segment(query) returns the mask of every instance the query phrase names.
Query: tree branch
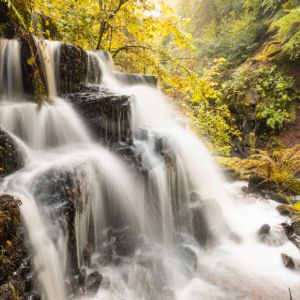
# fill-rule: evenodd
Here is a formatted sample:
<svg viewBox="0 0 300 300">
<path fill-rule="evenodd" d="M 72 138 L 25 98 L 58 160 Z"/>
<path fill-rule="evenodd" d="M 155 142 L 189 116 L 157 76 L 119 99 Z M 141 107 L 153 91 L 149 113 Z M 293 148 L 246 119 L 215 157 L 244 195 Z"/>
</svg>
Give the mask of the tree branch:
<svg viewBox="0 0 300 300">
<path fill-rule="evenodd" d="M 108 31 L 111 26 L 109 25 L 109 21 L 111 21 L 121 9 L 129 0 L 119 0 L 119 3 L 117 7 L 108 15 L 107 19 L 101 21 L 100 25 L 98 42 L 97 43 L 96 50 L 99 50 L 101 46 L 102 41 L 105 33 Z M 102 2 L 103 1 L 99 0 L 99 5 L 101 11 L 102 9 Z"/>
<path fill-rule="evenodd" d="M 152 52 L 160 54 L 160 55 L 165 57 L 168 61 L 170 61 L 175 64 L 181 68 L 186 72 L 189 74 L 192 72 L 184 66 L 179 63 L 173 58 L 170 55 L 158 50 L 154 49 L 153 48 L 149 46 L 139 45 L 127 45 L 122 47 L 121 47 L 111 52 L 114 54 L 112 55 L 113 59 L 121 52 L 124 51 L 128 51 L 128 50 L 136 48 L 136 49 L 140 48 L 141 49 L 152 51 Z"/>
</svg>

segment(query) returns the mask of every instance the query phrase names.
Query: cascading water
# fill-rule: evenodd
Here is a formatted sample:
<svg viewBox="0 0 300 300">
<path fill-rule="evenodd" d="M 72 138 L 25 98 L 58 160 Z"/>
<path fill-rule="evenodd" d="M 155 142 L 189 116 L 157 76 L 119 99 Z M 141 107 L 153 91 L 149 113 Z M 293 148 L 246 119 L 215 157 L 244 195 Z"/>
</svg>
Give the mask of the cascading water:
<svg viewBox="0 0 300 300">
<path fill-rule="evenodd" d="M 19 41 L 15 40 L 0 39 L 0 101 L 7 101 L 11 100 L 16 101 L 20 100 L 23 93 L 23 87 L 21 67 L 21 59 L 20 54 L 21 46 Z"/>
<path fill-rule="evenodd" d="M 30 158 L 23 169 L 5 179 L 0 187 L 2 191 L 14 194 L 22 200 L 21 210 L 32 249 L 34 266 L 37 274 L 37 284 L 43 299 L 49 300 L 80 299 L 175 300 L 212 299 L 220 300 L 245 299 L 288 299 L 290 289 L 295 299 L 300 297 L 300 275 L 282 267 L 280 253 L 286 253 L 299 258 L 298 249 L 284 238 L 283 233 L 277 225 L 285 221 L 272 207 L 272 202 L 251 199 L 242 194 L 240 183 L 228 185 L 203 143 L 176 119 L 177 114 L 160 91 L 152 87 L 138 84 L 129 86 L 114 72 L 103 53 L 89 52 L 87 84 L 101 84 L 119 94 L 132 96 L 132 136 L 128 136 L 133 148 L 139 165 L 138 169 L 128 166 L 108 150 L 93 142 L 83 123 L 69 104 L 64 100 L 57 97 L 57 61 L 60 44 L 53 42 L 37 42 L 45 71 L 49 96 L 53 104 L 48 104 L 39 109 L 34 103 L 27 103 L 20 97 L 6 96 L 9 103 L 0 104 L 0 125 L 22 139 L 27 145 Z M 90 296 L 86 286 L 76 290 L 79 295 L 71 295 L 66 286 L 78 272 L 82 275 L 83 267 L 89 276 L 98 272 L 103 275 L 102 283 L 95 296 Z M 277 247 L 259 243 L 256 234 L 263 222 L 270 224 L 274 233 L 270 244 L 278 243 Z M 11 42 L 11 54 L 0 40 L 0 66 L 7 66 L 10 54 L 18 56 L 19 44 Z M 6 69 L 0 75 L 2 85 L 8 86 Z M 17 58 L 13 66 L 21 73 Z M 134 83 L 133 78 L 125 82 Z"/>
</svg>

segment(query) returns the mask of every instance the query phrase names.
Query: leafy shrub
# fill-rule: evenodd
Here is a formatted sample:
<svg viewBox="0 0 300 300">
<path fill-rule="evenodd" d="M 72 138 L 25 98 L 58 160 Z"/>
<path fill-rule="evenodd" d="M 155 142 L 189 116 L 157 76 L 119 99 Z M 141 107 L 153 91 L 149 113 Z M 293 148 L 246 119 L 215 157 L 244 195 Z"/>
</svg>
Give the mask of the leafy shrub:
<svg viewBox="0 0 300 300">
<path fill-rule="evenodd" d="M 240 134 L 235 125 L 227 104 L 222 102 L 222 94 L 217 78 L 224 63 L 225 63 L 224 59 L 215 59 L 214 64 L 211 68 L 205 70 L 203 76 L 199 76 L 194 73 L 180 81 L 180 78 L 177 78 L 176 83 L 186 87 L 181 95 L 177 94 L 172 96 L 176 99 L 180 99 L 179 104 L 184 110 L 191 121 L 192 125 L 197 133 L 207 139 L 210 147 L 216 154 L 229 155 L 232 148 L 232 141 L 233 137 L 238 137 Z M 180 90 L 175 85 L 175 90 Z M 172 85 L 174 89 L 174 81 Z"/>
<path fill-rule="evenodd" d="M 300 169 L 300 145 L 296 145 L 295 147 L 287 149 L 277 150 L 269 152 L 258 150 L 247 159 L 231 158 L 221 158 L 220 161 L 223 165 L 233 170 L 243 179 L 247 180 L 253 176 L 257 176 L 264 178 L 265 182 L 274 183 L 276 187 L 277 192 L 300 194 L 300 179 L 298 178 Z"/>
<path fill-rule="evenodd" d="M 284 76 L 275 66 L 255 66 L 244 65 L 238 69 L 232 75 L 230 80 L 223 84 L 224 93 L 225 97 L 225 101 L 239 113 L 243 115 L 249 114 L 249 106 L 254 106 L 255 120 L 259 123 L 265 123 L 268 129 L 277 130 L 282 129 L 284 124 L 290 122 L 292 117 L 290 110 L 292 105 L 299 97 L 295 89 L 293 78 Z M 249 99 L 249 94 L 250 92 L 253 98 Z"/>
<path fill-rule="evenodd" d="M 217 58 L 224 57 L 231 64 L 236 66 L 244 62 L 260 45 L 265 35 L 266 28 L 263 22 L 258 22 L 254 16 L 250 15 L 245 15 L 240 18 L 236 18 L 236 16 L 232 16 L 222 19 L 220 24 L 213 22 L 207 25 L 202 38 L 199 43 L 200 52 L 201 56 L 212 58 L 219 57 Z"/>
<path fill-rule="evenodd" d="M 270 28 L 272 31 L 276 30 L 277 32 L 276 39 L 281 43 L 283 48 L 283 52 L 287 53 L 290 57 L 290 58 L 294 60 L 300 57 L 300 5 L 299 7 L 289 10 L 287 14 L 277 20 L 274 21 Z"/>
</svg>

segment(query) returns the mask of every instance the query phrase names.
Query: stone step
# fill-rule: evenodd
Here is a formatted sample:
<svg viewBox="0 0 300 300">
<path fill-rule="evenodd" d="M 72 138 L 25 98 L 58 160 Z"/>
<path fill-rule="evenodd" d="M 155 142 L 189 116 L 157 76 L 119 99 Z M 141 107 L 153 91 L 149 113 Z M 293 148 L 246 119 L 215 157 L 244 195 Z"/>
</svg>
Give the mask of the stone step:
<svg viewBox="0 0 300 300">
<path fill-rule="evenodd" d="M 80 92 L 67 95 L 67 99 L 74 107 L 82 117 L 96 139 L 104 141 L 108 143 L 127 139 L 131 137 L 131 105 L 132 99 L 130 96 L 113 93 L 107 89 L 100 86 L 91 86 L 87 87 L 83 87 Z"/>
</svg>

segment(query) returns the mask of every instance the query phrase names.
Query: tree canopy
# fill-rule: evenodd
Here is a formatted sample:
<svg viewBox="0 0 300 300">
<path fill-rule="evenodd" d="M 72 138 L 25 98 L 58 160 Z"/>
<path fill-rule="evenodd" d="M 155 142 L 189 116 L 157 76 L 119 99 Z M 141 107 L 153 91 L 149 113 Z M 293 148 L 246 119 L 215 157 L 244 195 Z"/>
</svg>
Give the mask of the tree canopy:
<svg viewBox="0 0 300 300">
<path fill-rule="evenodd" d="M 65 42 L 72 43 L 89 50 L 101 49 L 111 53 L 118 68 L 126 72 L 139 73 L 150 73 L 158 77 L 161 86 L 174 100 L 182 111 L 188 116 L 197 132 L 208 138 L 208 142 L 217 153 L 228 154 L 232 148 L 233 141 L 245 139 L 241 113 L 250 115 L 249 97 L 256 100 L 253 119 L 255 125 L 247 133 L 254 135 L 280 131 L 289 122 L 294 118 L 294 105 L 298 98 L 293 79 L 284 66 L 297 61 L 300 56 L 300 8 L 297 0 L 178 0 L 174 1 L 154 0 L 73 0 L 66 1 L 24 0 L 3 0 L 9 7 L 11 20 L 20 25 L 19 31 Z M 0 31 L 6 30 L 1 24 Z"/>
</svg>

